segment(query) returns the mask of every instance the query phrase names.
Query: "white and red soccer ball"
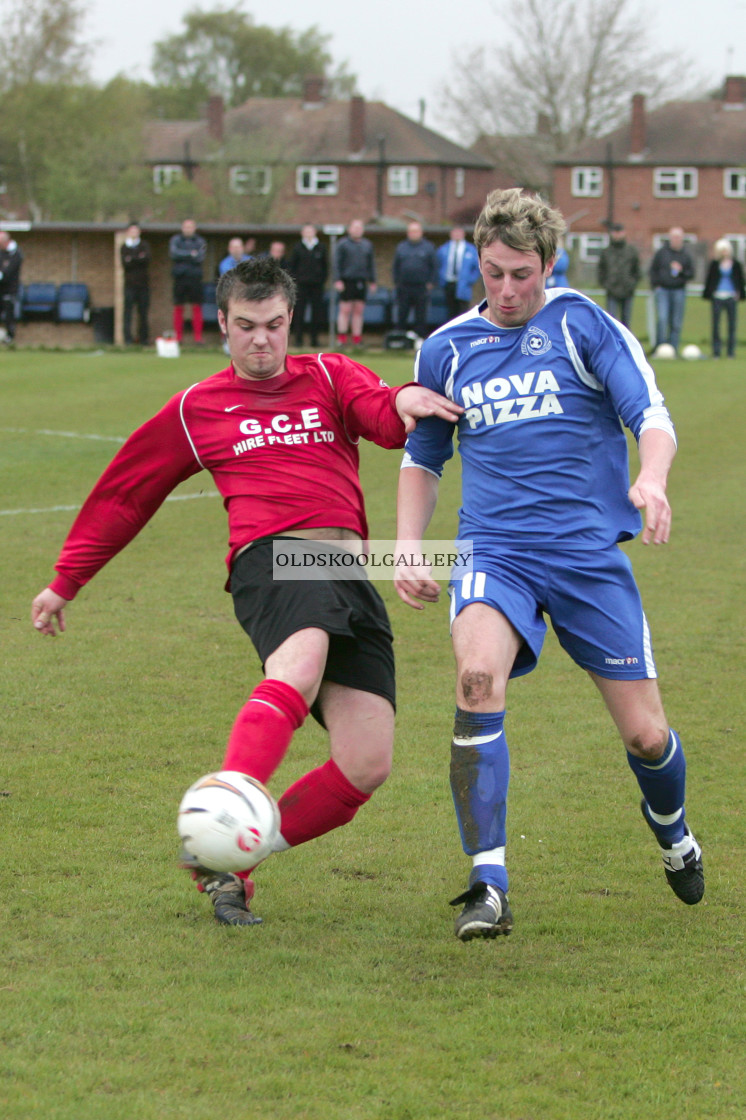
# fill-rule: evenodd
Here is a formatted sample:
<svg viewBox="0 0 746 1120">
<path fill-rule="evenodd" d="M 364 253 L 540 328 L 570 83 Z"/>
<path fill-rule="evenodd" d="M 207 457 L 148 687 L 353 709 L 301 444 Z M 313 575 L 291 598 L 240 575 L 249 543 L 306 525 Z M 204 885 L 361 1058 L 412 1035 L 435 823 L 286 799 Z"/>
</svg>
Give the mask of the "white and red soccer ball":
<svg viewBox="0 0 746 1120">
<path fill-rule="evenodd" d="M 177 827 L 185 851 L 202 866 L 218 872 L 235 872 L 254 867 L 271 853 L 279 832 L 280 814 L 274 798 L 259 781 L 235 771 L 221 771 L 207 774 L 192 785 L 184 794 L 178 810 Z"/>
</svg>

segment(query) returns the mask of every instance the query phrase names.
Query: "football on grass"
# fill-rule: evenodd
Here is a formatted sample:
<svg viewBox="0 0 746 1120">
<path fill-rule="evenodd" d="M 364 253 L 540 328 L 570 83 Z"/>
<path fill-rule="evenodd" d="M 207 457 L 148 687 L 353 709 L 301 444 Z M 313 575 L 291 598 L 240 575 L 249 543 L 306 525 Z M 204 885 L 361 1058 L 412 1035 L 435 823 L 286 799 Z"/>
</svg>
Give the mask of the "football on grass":
<svg viewBox="0 0 746 1120">
<path fill-rule="evenodd" d="M 267 789 L 255 779 L 235 771 L 220 771 L 203 776 L 186 791 L 179 807 L 177 825 L 184 849 L 204 867 L 220 872 L 235 872 L 254 867 L 271 853 L 279 831 L 280 816 L 277 804 Z"/>
</svg>

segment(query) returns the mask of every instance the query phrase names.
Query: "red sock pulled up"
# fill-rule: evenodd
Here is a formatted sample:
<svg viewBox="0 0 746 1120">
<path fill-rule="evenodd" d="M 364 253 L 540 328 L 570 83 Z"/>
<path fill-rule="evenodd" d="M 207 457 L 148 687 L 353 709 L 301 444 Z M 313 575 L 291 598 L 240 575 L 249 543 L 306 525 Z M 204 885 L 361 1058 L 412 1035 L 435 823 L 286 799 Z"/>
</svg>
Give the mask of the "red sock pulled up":
<svg viewBox="0 0 746 1120">
<path fill-rule="evenodd" d="M 278 680 L 268 679 L 257 686 L 238 714 L 231 731 L 222 768 L 247 774 L 266 784 L 284 757 L 294 733 L 302 724 L 308 713 L 308 706 L 299 692 L 290 685 Z"/>
</svg>

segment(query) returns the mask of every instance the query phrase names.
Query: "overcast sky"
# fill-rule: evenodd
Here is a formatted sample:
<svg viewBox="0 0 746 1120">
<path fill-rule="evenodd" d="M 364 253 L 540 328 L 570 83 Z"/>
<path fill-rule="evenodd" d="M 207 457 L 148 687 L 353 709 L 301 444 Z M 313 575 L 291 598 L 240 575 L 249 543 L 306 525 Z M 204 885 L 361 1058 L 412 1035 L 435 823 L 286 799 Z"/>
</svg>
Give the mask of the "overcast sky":
<svg viewBox="0 0 746 1120">
<path fill-rule="evenodd" d="M 455 52 L 497 41 L 500 27 L 490 0 L 373 0 L 367 3 L 352 3 L 348 0 L 282 0 L 245 0 L 243 7 L 259 24 L 303 30 L 314 24 L 332 36 L 330 48 L 336 62 L 347 61 L 349 71 L 357 75 L 360 92 L 367 98 L 380 100 L 418 120 L 421 100 L 426 102 L 425 123 L 435 128 L 442 124 L 437 112 L 439 89 L 448 78 Z M 728 73 L 746 74 L 746 0 L 642 0 L 640 7 L 649 13 L 656 45 L 679 49 L 697 59 L 704 77 L 716 84 Z M 105 81 L 121 70 L 131 77 L 150 78 L 151 44 L 169 34 L 182 31 L 182 15 L 195 6 L 209 9 L 218 6 L 218 0 L 130 0 L 90 0 L 88 37 L 98 42 L 93 70 L 94 80 Z"/>
</svg>

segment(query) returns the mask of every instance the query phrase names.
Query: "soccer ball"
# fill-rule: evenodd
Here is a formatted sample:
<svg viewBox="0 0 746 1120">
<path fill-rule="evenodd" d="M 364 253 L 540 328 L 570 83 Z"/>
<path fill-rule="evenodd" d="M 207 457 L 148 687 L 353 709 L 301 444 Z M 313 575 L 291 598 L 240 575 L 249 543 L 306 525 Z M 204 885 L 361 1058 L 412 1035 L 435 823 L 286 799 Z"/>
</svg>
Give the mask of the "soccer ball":
<svg viewBox="0 0 746 1120">
<path fill-rule="evenodd" d="M 668 360 L 676 358 L 676 349 L 669 343 L 661 343 L 654 352 L 653 357 L 659 359 L 663 359 Z"/>
<path fill-rule="evenodd" d="M 280 816 L 278 806 L 269 792 L 259 781 L 235 771 L 221 771 L 207 774 L 192 785 L 185 793 L 178 810 L 177 827 L 184 849 L 203 866 L 215 871 L 234 872 L 252 868 L 270 855 L 279 832 Z"/>
<path fill-rule="evenodd" d="M 682 349 L 681 356 L 687 360 L 698 360 L 702 358 L 702 353 L 699 347 L 695 344 L 688 344 Z"/>
</svg>

